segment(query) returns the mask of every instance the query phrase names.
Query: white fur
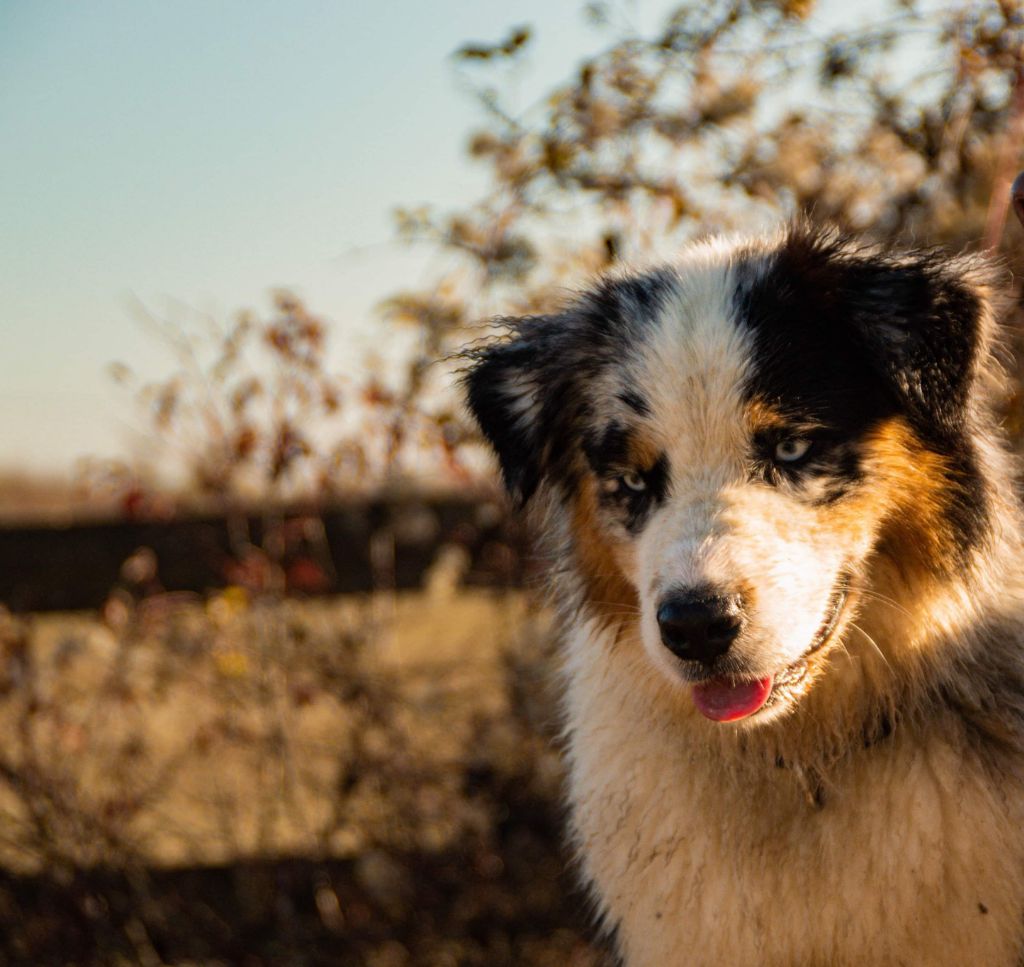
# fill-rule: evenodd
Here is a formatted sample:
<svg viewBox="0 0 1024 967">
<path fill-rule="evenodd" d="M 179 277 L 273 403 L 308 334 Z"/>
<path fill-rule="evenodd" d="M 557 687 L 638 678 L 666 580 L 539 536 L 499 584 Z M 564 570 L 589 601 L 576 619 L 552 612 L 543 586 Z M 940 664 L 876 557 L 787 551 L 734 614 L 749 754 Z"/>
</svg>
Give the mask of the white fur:
<svg viewBox="0 0 1024 967">
<path fill-rule="evenodd" d="M 595 885 L 608 923 L 617 925 L 620 946 L 628 967 L 756 965 L 850 965 L 1015 965 L 1020 954 L 1024 882 L 1020 775 L 993 780 L 971 754 L 955 721 L 941 721 L 924 734 L 902 734 L 848 757 L 828 775 L 827 801 L 821 809 L 811 802 L 799 772 L 741 752 L 737 732 L 708 736 L 711 726 L 695 721 L 684 697 L 657 680 L 633 647 L 591 627 L 578 627 L 568 641 L 567 702 L 570 736 L 571 787 L 578 846 L 585 873 Z"/>
<path fill-rule="evenodd" d="M 707 245 L 680 266 L 676 296 L 664 309 L 655 334 L 634 365 L 638 380 L 645 388 L 653 414 L 648 422 L 661 433 L 655 442 L 664 450 L 673 469 L 673 493 L 645 527 L 635 550 L 634 580 L 642 607 L 643 643 L 652 661 L 675 676 L 679 667 L 661 643 L 655 615 L 660 596 L 671 589 L 712 585 L 733 591 L 739 577 L 753 583 L 757 592 L 755 621 L 735 650 L 750 659 L 751 669 L 766 675 L 798 659 L 824 620 L 837 572 L 847 554 L 865 550 L 836 546 L 827 530 L 817 526 L 816 515 L 784 489 L 772 489 L 748 479 L 749 432 L 743 421 L 742 389 L 752 353 L 749 335 L 736 324 L 732 311 L 733 278 L 718 249 Z"/>
</svg>

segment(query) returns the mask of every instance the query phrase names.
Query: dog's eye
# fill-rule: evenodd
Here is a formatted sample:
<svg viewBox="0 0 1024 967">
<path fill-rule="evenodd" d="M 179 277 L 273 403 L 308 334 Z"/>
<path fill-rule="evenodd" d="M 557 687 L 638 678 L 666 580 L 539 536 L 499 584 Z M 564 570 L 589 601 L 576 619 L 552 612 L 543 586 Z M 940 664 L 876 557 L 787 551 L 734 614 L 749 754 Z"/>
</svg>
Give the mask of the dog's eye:
<svg viewBox="0 0 1024 967">
<path fill-rule="evenodd" d="M 647 484 L 643 476 L 638 471 L 631 471 L 622 475 L 619 479 L 626 490 L 636 493 L 644 492 L 647 488 Z"/>
<path fill-rule="evenodd" d="M 806 438 L 793 437 L 782 440 L 775 446 L 774 457 L 778 462 L 792 464 L 801 461 L 811 449 L 812 441 Z"/>
</svg>

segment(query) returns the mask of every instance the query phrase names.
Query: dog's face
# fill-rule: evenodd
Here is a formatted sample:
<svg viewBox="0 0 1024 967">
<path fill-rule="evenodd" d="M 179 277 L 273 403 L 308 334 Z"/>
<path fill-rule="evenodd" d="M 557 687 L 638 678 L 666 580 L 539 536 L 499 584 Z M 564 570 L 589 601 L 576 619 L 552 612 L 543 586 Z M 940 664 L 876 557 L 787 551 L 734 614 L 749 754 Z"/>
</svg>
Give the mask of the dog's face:
<svg viewBox="0 0 1024 967">
<path fill-rule="evenodd" d="M 568 566 L 578 577 L 582 608 L 611 620 L 637 620 L 648 658 L 671 679 L 689 684 L 698 710 L 714 720 L 764 722 L 795 704 L 825 666 L 819 659 L 850 626 L 872 556 L 888 553 L 906 574 L 940 576 L 962 565 L 983 536 L 986 501 L 970 439 L 975 375 L 989 324 L 984 282 L 972 263 L 920 254 L 887 256 L 854 248 L 831 234 L 797 228 L 767 242 L 697 247 L 671 268 L 605 282 L 561 315 L 516 322 L 514 339 L 482 350 L 467 377 L 469 406 L 498 455 L 508 489 L 523 502 L 540 498 L 560 519 L 568 544 Z"/>
</svg>

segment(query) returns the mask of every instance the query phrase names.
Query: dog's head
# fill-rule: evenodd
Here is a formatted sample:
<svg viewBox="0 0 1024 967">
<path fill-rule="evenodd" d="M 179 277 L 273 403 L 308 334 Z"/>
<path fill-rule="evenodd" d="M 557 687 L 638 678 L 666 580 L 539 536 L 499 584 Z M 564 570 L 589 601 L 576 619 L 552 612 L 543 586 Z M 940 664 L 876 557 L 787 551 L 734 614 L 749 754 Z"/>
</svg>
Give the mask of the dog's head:
<svg viewBox="0 0 1024 967">
<path fill-rule="evenodd" d="M 810 684 L 816 656 L 843 636 L 872 559 L 888 554 L 903 576 L 954 574 L 985 538 L 986 498 L 973 441 L 977 377 L 992 328 L 984 270 L 969 259 L 858 248 L 832 232 L 796 227 L 765 241 L 697 245 L 669 268 L 606 280 L 559 315 L 512 321 L 513 339 L 480 349 L 466 378 L 469 406 L 497 454 L 507 488 L 523 504 L 537 499 L 559 518 L 585 610 L 611 619 L 635 613 L 648 658 L 672 679 L 690 683 L 697 708 L 712 720 L 764 722 L 795 703 Z"/>
</svg>

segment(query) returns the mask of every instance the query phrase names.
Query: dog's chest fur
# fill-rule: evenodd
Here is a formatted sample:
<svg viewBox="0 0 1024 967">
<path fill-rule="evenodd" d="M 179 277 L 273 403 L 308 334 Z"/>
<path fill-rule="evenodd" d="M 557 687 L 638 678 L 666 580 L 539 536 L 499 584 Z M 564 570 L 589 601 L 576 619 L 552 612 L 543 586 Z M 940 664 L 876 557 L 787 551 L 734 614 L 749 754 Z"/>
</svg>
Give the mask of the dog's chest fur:
<svg viewBox="0 0 1024 967">
<path fill-rule="evenodd" d="M 611 639 L 579 630 L 569 643 L 568 708 L 573 819 L 585 873 L 600 898 L 607 926 L 617 931 L 620 950 L 630 967 L 761 965 L 1006 965 L 1017 965 L 1022 939 L 1020 910 L 1024 910 L 1024 856 L 1021 847 L 1020 783 L 1002 775 L 1002 789 L 964 748 L 955 728 L 930 730 L 925 738 L 900 732 L 852 753 L 820 780 L 800 774 L 799 768 L 750 762 L 692 747 L 693 737 L 663 710 L 635 698 L 649 692 L 642 667 L 617 651 Z"/>
</svg>

